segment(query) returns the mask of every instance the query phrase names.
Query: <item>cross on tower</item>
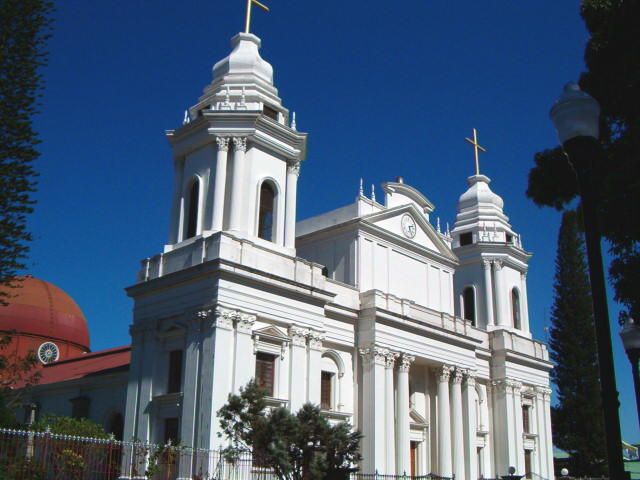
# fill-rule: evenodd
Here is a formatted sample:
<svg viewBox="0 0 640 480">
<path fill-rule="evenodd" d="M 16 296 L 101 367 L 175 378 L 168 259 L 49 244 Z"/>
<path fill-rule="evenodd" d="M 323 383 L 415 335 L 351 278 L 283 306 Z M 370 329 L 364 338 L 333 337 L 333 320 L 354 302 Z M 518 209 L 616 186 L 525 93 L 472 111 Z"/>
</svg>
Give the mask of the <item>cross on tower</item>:
<svg viewBox="0 0 640 480">
<path fill-rule="evenodd" d="M 252 7 L 254 4 L 258 6 L 263 9 L 263 10 L 268 12 L 269 8 L 268 7 L 257 0 L 247 0 L 246 14 L 245 29 L 245 33 L 250 33 L 250 29 L 251 13 Z"/>
<path fill-rule="evenodd" d="M 477 132 L 475 128 L 473 128 L 473 140 L 467 137 L 465 139 L 466 141 L 474 146 L 475 162 L 475 175 L 480 175 L 479 162 L 479 152 L 486 152 L 486 149 L 479 144 L 477 137 Z"/>
</svg>

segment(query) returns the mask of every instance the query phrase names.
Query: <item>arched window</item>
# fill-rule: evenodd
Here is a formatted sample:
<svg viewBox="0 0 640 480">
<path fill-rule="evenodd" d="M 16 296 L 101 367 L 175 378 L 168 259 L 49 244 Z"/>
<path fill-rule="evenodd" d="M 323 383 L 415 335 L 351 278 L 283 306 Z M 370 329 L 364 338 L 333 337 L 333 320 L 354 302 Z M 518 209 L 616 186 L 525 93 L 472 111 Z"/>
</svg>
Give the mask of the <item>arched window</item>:
<svg viewBox="0 0 640 480">
<path fill-rule="evenodd" d="M 193 181 L 193 182 L 189 191 L 188 213 L 187 220 L 187 226 L 185 239 L 188 238 L 194 237 L 197 233 L 199 198 L 199 183 L 197 179 Z"/>
<path fill-rule="evenodd" d="M 260 190 L 259 208 L 258 229 L 258 237 L 269 241 L 273 241 L 274 213 L 274 209 L 276 197 L 276 193 L 274 187 L 268 182 L 266 181 L 262 183 Z"/>
<path fill-rule="evenodd" d="M 475 293 L 473 287 L 468 286 L 463 291 L 463 318 L 472 322 L 472 325 L 476 326 L 476 316 Z"/>
<path fill-rule="evenodd" d="M 518 329 L 521 329 L 520 300 L 518 290 L 515 288 L 513 288 L 511 294 L 512 312 L 513 326 Z"/>
<path fill-rule="evenodd" d="M 338 411 L 339 385 L 339 380 L 341 369 L 338 363 L 338 356 L 331 352 L 327 352 L 322 356 L 321 371 L 321 409 L 325 410 Z"/>
</svg>

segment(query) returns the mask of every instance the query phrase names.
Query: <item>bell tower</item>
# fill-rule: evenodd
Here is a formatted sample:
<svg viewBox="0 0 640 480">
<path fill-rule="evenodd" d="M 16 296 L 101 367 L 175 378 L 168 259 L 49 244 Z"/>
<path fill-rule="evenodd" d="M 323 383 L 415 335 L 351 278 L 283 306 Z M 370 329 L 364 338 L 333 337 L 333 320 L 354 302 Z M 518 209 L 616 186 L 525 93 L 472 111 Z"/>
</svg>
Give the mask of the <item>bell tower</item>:
<svg viewBox="0 0 640 480">
<path fill-rule="evenodd" d="M 486 150 L 478 144 L 477 133 L 474 128 L 474 138 L 466 140 L 474 146 L 476 159 L 476 172 L 466 180 L 469 188 L 459 197 L 455 225 L 451 233 L 453 240 L 453 250 L 459 258 L 460 264 L 454 276 L 455 302 L 455 313 L 470 321 L 477 327 L 488 330 L 508 329 L 530 338 L 527 298 L 526 275 L 531 254 L 523 249 L 520 236 L 513 229 L 503 211 L 504 201 L 489 188 L 490 178 L 480 173 L 478 154 Z"/>
<path fill-rule="evenodd" d="M 174 169 L 174 186 L 169 241 L 165 248 L 165 253 L 192 243 L 192 239 L 207 236 L 220 231 L 228 232 L 237 237 L 251 240 L 265 247 L 293 255 L 295 251 L 295 227 L 297 183 L 301 161 L 305 159 L 307 134 L 296 131 L 295 116 L 290 120 L 289 110 L 284 107 L 273 82 L 273 67 L 260 56 L 261 39 L 250 33 L 239 33 L 231 39 L 232 52 L 213 66 L 213 79 L 195 105 L 187 110 L 182 127 L 166 132 L 173 151 Z"/>
</svg>

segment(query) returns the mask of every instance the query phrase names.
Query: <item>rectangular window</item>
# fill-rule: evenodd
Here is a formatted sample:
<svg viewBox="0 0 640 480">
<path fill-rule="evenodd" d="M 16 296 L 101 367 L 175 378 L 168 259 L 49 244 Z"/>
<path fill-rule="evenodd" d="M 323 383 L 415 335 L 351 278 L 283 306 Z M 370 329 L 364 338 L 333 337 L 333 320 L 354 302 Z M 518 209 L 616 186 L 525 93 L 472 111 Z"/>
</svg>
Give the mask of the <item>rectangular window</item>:
<svg viewBox="0 0 640 480">
<path fill-rule="evenodd" d="M 472 244 L 473 242 L 472 232 L 468 232 L 466 233 L 460 234 L 459 239 L 460 242 L 460 246 L 463 246 Z"/>
<path fill-rule="evenodd" d="M 522 408 L 523 431 L 525 433 L 531 433 L 530 426 L 530 407 L 526 405 L 523 405 Z"/>
<path fill-rule="evenodd" d="M 256 353 L 256 361 L 255 380 L 259 387 L 266 391 L 267 396 L 274 397 L 274 391 L 275 367 L 276 356 L 261 352 Z"/>
<path fill-rule="evenodd" d="M 179 393 L 182 389 L 182 370 L 183 350 L 174 350 L 169 353 L 169 366 L 168 370 L 167 393 Z"/>
<path fill-rule="evenodd" d="M 333 388 L 333 380 L 334 374 L 330 372 L 322 371 L 321 374 L 321 409 L 326 410 L 331 410 L 333 405 L 332 406 Z"/>
<path fill-rule="evenodd" d="M 530 450 L 525 450 L 525 478 L 529 478 L 528 479 L 532 478 L 532 451 Z"/>
<path fill-rule="evenodd" d="M 179 423 L 178 418 L 165 418 L 164 423 L 164 442 L 165 446 L 170 440 L 172 445 L 176 445 L 179 441 Z"/>
</svg>

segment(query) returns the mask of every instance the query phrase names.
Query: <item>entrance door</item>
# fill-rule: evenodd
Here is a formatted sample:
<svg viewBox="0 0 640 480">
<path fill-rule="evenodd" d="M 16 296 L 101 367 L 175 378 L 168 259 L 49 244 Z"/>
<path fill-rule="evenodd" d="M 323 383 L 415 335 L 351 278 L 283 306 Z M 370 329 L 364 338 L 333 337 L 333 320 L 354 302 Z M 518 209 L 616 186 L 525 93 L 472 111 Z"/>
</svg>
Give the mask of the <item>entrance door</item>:
<svg viewBox="0 0 640 480">
<path fill-rule="evenodd" d="M 416 477 L 418 474 L 418 450 L 419 442 L 415 441 L 410 441 L 410 473 L 411 477 Z"/>
</svg>

